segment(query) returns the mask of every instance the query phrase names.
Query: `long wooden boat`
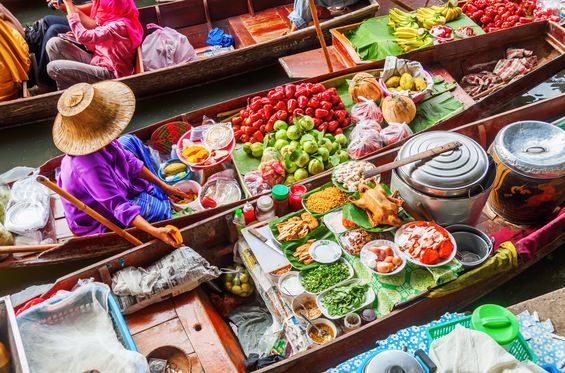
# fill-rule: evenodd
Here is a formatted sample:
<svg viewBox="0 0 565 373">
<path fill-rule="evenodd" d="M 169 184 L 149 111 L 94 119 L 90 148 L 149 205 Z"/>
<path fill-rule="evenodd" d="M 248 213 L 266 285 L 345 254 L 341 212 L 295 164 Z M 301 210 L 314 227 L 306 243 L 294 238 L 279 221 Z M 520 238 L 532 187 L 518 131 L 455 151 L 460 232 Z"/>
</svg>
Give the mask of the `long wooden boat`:
<svg viewBox="0 0 565 373">
<path fill-rule="evenodd" d="M 167 299 L 127 316 L 126 320 L 140 353 L 148 354 L 156 349 L 171 345 L 180 348 L 195 365 L 207 372 L 243 372 L 243 355 L 236 338 L 218 312 L 210 303 L 210 296 L 201 289 Z M 401 328 L 430 321 L 448 311 L 455 311 L 471 303 L 517 275 L 562 245 L 565 234 L 558 224 L 546 225 L 547 233 L 538 237 L 540 250 L 529 260 L 521 259 L 517 269 L 498 273 L 473 285 L 441 297 L 430 297 L 424 293 L 409 302 L 397 305 L 390 314 L 371 322 L 352 332 L 340 336 L 332 342 L 306 350 L 260 370 L 260 372 L 322 371 L 373 347 L 376 340 L 381 339 Z M 79 279 L 90 279 L 111 284 L 111 275 L 119 269 L 129 266 L 145 266 L 170 253 L 171 248 L 159 241 L 154 241 L 97 263 L 59 279 L 42 297 L 47 297 L 62 289 L 67 290 L 72 289 Z M 185 243 L 193 248 L 214 265 L 223 266 L 232 261 L 233 244 L 232 235 L 233 227 L 226 217 L 230 216 L 231 212 L 225 212 L 208 219 L 181 229 Z M 528 107 L 526 111 L 516 110 L 457 128 L 457 132 L 473 138 L 485 148 L 491 144 L 499 130 L 509 123 L 505 120 L 527 119 L 534 111 L 535 105 Z M 519 228 L 493 215 L 486 207 L 478 226 L 489 235 L 504 227 L 515 230 Z M 544 107 L 537 119 L 551 120 L 562 113 L 562 97 L 560 102 L 554 101 L 548 106 L 548 101 L 537 104 Z M 376 165 L 382 165 L 391 161 L 396 157 L 399 147 L 369 159 Z M 328 178 L 312 181 L 313 186 L 327 182 Z M 389 182 L 390 173 L 381 175 L 384 182 Z"/>
<path fill-rule="evenodd" d="M 565 30 L 557 25 L 546 21 L 527 25 L 510 30 L 505 30 L 449 44 L 440 45 L 432 50 L 423 50 L 413 57 L 438 74 L 449 80 L 459 80 L 470 68 L 469 60 L 486 68 L 495 64 L 507 47 L 523 47 L 534 51 L 539 60 L 537 67 L 529 73 L 476 102 L 461 89 L 455 91 L 461 101 L 465 103 L 466 110 L 431 127 L 427 130 L 449 130 L 492 114 L 501 108 L 513 98 L 545 80 L 560 71 L 565 61 Z M 75 260 L 108 256 L 129 249 L 129 244 L 119 237 L 112 233 L 83 237 L 74 237 L 70 235 L 60 208 L 55 208 L 55 232 L 63 232 L 59 237 L 60 247 L 42 253 L 16 257 L 12 256 L 0 262 L 0 267 L 11 267 L 54 264 Z M 137 136 L 146 141 L 157 128 L 172 121 L 181 121 L 197 125 L 201 122 L 203 116 L 220 118 L 245 106 L 251 97 L 257 95 L 266 95 L 266 90 L 230 100 L 181 115 L 135 131 Z M 359 66 L 339 72 L 323 75 L 306 81 L 338 84 L 354 73 L 369 68 L 377 69 L 382 67 L 382 61 L 365 66 Z M 199 221 L 216 213 L 221 210 L 207 210 L 203 212 L 159 223 L 183 226 Z M 45 163 L 40 169 L 41 174 L 53 179 L 62 157 L 56 157 Z M 130 231 L 144 243 L 152 238 L 146 233 L 131 229 Z M 241 203 L 237 202 L 232 204 L 221 206 L 222 209 L 232 209 Z M 383 152 L 396 145 L 392 145 L 379 150 Z M 315 178 L 303 181 L 308 183 Z M 315 177 L 323 177 L 324 173 Z"/>
<path fill-rule="evenodd" d="M 140 8 L 140 20 L 143 26 L 152 23 L 173 28 L 188 37 L 195 49 L 206 50 L 207 32 L 216 26 L 235 37 L 235 49 L 225 53 L 198 59 L 189 63 L 148 72 L 140 72 L 132 76 L 120 79 L 132 89 L 138 99 L 149 96 L 186 88 L 192 85 L 203 83 L 261 68 L 288 54 L 303 51 L 316 45 L 317 41 L 315 29 L 311 26 L 286 35 L 281 34 L 291 26 L 287 17 L 292 9 L 292 0 L 232 0 L 227 2 L 220 0 L 182 0 Z M 56 113 L 56 104 L 61 92 L 49 93 L 0 103 L 0 129 L 29 123 L 54 117 Z M 322 22 L 321 26 L 328 38 L 330 28 L 362 20 L 373 16 L 379 7 L 377 0 L 362 0 L 353 6 L 351 12 Z M 137 66 L 142 66 L 138 57 Z"/>
</svg>

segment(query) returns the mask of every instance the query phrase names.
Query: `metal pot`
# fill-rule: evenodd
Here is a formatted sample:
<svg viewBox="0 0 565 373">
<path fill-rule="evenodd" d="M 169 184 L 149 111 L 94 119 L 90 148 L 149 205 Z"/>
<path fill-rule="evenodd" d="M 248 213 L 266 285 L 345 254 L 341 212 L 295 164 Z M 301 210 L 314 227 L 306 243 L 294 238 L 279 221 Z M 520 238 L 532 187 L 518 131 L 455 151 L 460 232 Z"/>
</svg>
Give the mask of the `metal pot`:
<svg viewBox="0 0 565 373">
<path fill-rule="evenodd" d="M 539 223 L 551 216 L 552 212 L 565 201 L 565 131 L 557 127 L 544 122 L 534 121 L 524 121 L 511 124 L 500 131 L 497 135 L 489 151 L 497 165 L 497 172 L 494 190 L 489 199 L 489 204 L 495 212 L 507 220 L 519 224 Z"/>
<path fill-rule="evenodd" d="M 401 167 L 392 171 L 391 184 L 391 189 L 398 191 L 408 206 L 413 210 L 420 211 L 426 219 L 432 220 L 441 225 L 460 224 L 474 225 L 478 220 L 493 186 L 495 174 L 494 164 L 490 161 L 487 153 L 473 140 L 463 135 L 442 131 L 435 131 L 418 135 L 403 145 L 399 152 L 398 159 L 403 158 L 452 141 L 458 141 L 462 144 L 460 148 L 439 155 L 430 160 L 421 161 Z"/>
<path fill-rule="evenodd" d="M 381 349 L 375 351 L 364 359 L 355 372 L 358 373 L 414 373 L 435 372 L 438 368 L 429 357 L 425 353 L 423 350 L 418 350 L 414 356 L 404 351 L 398 350 L 385 350 Z"/>
<path fill-rule="evenodd" d="M 471 226 L 460 224 L 455 224 L 446 227 L 446 230 L 452 234 L 457 244 L 457 253 L 456 257 L 462 264 L 464 268 L 468 269 L 481 265 L 491 254 L 493 249 L 494 239 L 488 236 L 480 230 Z"/>
</svg>

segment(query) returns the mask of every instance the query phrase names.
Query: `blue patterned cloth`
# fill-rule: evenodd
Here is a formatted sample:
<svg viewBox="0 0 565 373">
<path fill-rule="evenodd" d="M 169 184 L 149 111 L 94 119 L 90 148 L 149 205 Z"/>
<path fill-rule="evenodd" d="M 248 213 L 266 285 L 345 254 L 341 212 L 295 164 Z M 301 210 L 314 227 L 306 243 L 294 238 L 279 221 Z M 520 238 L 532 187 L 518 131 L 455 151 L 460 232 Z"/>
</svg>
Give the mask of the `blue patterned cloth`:
<svg viewBox="0 0 565 373">
<path fill-rule="evenodd" d="M 427 331 L 429 327 L 442 323 L 462 318 L 464 315 L 460 313 L 445 313 L 439 320 L 420 326 L 414 326 L 401 330 L 382 341 L 376 341 L 378 346 L 344 362 L 336 367 L 328 370 L 327 373 L 348 373 L 355 372 L 360 368 L 367 358 L 373 354 L 378 350 L 388 349 L 401 350 L 406 346 L 407 352 L 413 354 L 420 348 L 428 353 L 428 342 Z M 565 363 L 565 342 L 551 337 L 551 332 L 553 332 L 553 327 L 549 321 L 540 322 L 526 312 L 518 315 L 521 332 L 538 359 L 537 364 L 552 364 L 563 370 Z"/>
</svg>

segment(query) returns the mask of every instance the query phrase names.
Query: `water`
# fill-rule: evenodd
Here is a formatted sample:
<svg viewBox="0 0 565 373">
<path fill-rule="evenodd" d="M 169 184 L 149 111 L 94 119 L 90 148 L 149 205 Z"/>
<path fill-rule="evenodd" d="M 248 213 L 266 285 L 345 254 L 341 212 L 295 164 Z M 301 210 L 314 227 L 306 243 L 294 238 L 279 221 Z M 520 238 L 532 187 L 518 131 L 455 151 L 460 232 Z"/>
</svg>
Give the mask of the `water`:
<svg viewBox="0 0 565 373">
<path fill-rule="evenodd" d="M 143 100 L 138 104 L 136 113 L 128 129 L 130 131 L 179 114 L 252 92 L 265 89 L 289 81 L 284 72 L 277 64 L 258 71 L 206 85 Z M 565 250 L 558 250 L 555 254 L 546 258 L 515 279 L 499 288 L 477 303 L 492 302 L 506 306 L 562 287 L 565 282 Z M 35 167 L 59 153 L 52 143 L 51 134 L 51 122 L 42 122 L 30 126 L 4 130 L 0 139 L 0 173 L 19 165 L 25 165 Z M 85 266 L 92 262 L 79 262 L 63 265 L 40 268 L 0 270 L 0 294 L 8 294 L 32 285 L 51 282 L 61 276 Z M 504 111 L 559 94 L 565 91 L 565 70 L 526 93 L 501 110 Z M 10 9 L 26 24 L 46 14 L 59 14 L 43 6 L 41 0 L 11 1 L 2 2 Z M 152 4 L 153 0 L 136 1 L 139 6 Z"/>
</svg>

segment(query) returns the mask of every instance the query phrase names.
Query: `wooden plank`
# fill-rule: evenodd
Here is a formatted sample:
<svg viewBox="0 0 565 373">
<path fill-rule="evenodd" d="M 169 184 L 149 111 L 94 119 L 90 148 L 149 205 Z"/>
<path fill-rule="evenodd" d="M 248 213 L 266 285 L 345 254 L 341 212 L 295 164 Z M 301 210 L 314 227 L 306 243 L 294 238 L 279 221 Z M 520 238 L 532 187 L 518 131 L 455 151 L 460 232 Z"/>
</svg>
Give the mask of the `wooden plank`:
<svg viewBox="0 0 565 373">
<path fill-rule="evenodd" d="M 289 77 L 295 79 L 302 79 L 309 78 L 328 73 L 327 65 L 324 56 L 322 49 L 318 48 L 304 52 L 280 58 L 279 62 Z M 329 45 L 328 49 L 332 65 L 336 71 L 345 69 L 346 68 L 335 48 Z"/>
<path fill-rule="evenodd" d="M 139 352 L 146 356 L 158 348 L 166 346 L 173 346 L 179 348 L 187 355 L 194 353 L 194 349 L 186 332 L 185 331 L 181 322 L 178 318 L 173 319 L 157 325 L 138 333 L 132 335 Z"/>
<path fill-rule="evenodd" d="M 257 43 L 265 42 L 280 37 L 285 32 L 289 30 L 289 24 L 287 20 L 279 14 L 278 10 L 276 8 L 258 12 L 256 12 L 254 16 L 248 15 L 244 15 L 240 17 L 242 23 Z"/>
<path fill-rule="evenodd" d="M 240 16 L 236 16 L 229 19 L 229 23 L 230 27 L 233 31 L 233 33 L 237 38 L 243 47 L 250 46 L 256 44 L 255 40 L 252 36 L 247 29 Z"/>
<path fill-rule="evenodd" d="M 152 305 L 130 315 L 126 315 L 125 319 L 132 335 L 136 334 L 173 319 L 177 317 L 173 302 L 173 301 L 169 299 Z"/>
</svg>

